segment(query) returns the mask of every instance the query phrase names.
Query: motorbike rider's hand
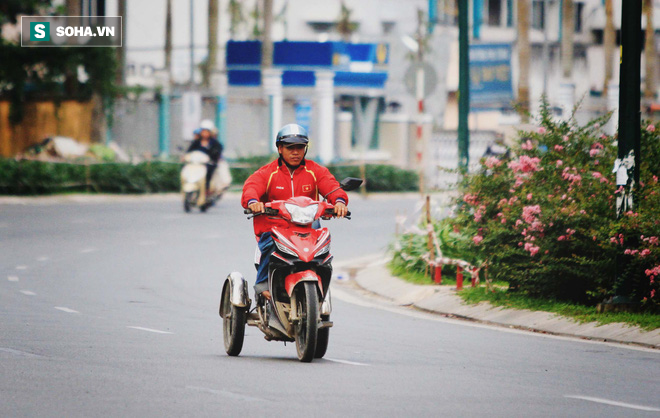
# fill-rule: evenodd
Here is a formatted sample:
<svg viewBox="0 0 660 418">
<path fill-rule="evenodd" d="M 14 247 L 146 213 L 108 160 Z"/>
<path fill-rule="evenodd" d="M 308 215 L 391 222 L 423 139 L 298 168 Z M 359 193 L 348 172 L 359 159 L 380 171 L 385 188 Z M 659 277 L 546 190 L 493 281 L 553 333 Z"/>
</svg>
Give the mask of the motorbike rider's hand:
<svg viewBox="0 0 660 418">
<path fill-rule="evenodd" d="M 335 204 L 334 208 L 334 212 L 335 216 L 341 218 L 346 216 L 348 211 L 347 206 L 342 202 L 340 201 Z"/>
<path fill-rule="evenodd" d="M 253 213 L 261 213 L 265 211 L 265 206 L 263 202 L 256 202 L 249 204 L 248 207 Z"/>
</svg>

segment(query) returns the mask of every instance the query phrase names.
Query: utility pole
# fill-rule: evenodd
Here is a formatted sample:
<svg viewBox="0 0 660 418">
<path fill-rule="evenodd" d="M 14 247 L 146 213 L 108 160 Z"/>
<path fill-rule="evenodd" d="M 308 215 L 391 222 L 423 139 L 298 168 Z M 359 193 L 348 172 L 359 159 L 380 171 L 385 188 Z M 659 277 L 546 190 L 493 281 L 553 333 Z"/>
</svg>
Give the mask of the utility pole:
<svg viewBox="0 0 660 418">
<path fill-rule="evenodd" d="M 618 150 L 618 157 L 615 163 L 615 170 L 617 174 L 617 189 L 623 188 L 621 192 L 617 193 L 617 218 L 622 216 L 626 212 L 634 208 L 634 190 L 639 181 L 640 155 L 640 130 L 641 114 L 640 110 L 641 98 L 641 34 L 642 0 L 629 0 L 622 2 L 620 79 L 619 112 Z M 626 259 L 620 254 L 616 261 L 616 279 L 614 287 L 615 296 L 613 303 L 630 303 L 631 283 L 623 274 L 626 269 Z"/>
<path fill-rule="evenodd" d="M 467 0 L 458 1 L 459 35 L 459 121 L 458 126 L 459 170 L 464 174 L 468 172 L 469 156 L 469 132 L 468 119 L 470 106 L 469 91 L 469 42 L 468 33 L 469 29 L 468 22 L 469 5 Z"/>
<path fill-rule="evenodd" d="M 424 99 L 424 70 L 423 66 L 424 62 L 424 39 L 423 18 L 424 14 L 422 10 L 418 8 L 418 25 L 416 37 L 417 43 L 417 50 L 416 59 L 417 63 L 416 74 L 416 80 L 415 84 L 416 88 L 417 113 L 416 134 L 417 163 L 419 168 L 419 185 L 420 193 L 423 195 L 425 191 L 425 179 L 424 148 L 423 133 Z"/>
<path fill-rule="evenodd" d="M 195 66 L 194 61 L 194 0 L 190 0 L 190 48 L 189 46 L 190 52 L 190 79 L 189 81 L 190 87 L 194 86 L 194 75 L 195 71 L 194 70 Z"/>
</svg>

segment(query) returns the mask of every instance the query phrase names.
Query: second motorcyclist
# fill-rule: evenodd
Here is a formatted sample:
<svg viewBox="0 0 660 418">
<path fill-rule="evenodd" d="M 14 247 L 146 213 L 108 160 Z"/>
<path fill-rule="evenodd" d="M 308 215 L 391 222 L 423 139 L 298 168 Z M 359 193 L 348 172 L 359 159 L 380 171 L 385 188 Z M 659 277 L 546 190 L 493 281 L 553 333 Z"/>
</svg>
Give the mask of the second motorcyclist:
<svg viewBox="0 0 660 418">
<path fill-rule="evenodd" d="M 257 214 L 264 211 L 265 203 L 275 200 L 283 200 L 291 197 L 306 196 L 316 200 L 325 197 L 334 205 L 334 212 L 337 217 L 344 217 L 347 213 L 348 196 L 340 187 L 339 183 L 326 167 L 305 159 L 309 141 L 307 131 L 299 125 L 290 124 L 283 127 L 277 134 L 276 143 L 279 155 L 278 159 L 260 168 L 247 179 L 244 185 L 241 201 L 243 207 L 248 208 Z M 261 254 L 254 291 L 269 300 L 268 281 L 268 263 L 275 246 L 269 230 L 279 224 L 286 227 L 286 222 L 280 219 L 257 215 L 253 220 L 255 233 Z"/>
<path fill-rule="evenodd" d="M 198 135 L 200 136 L 193 141 L 187 151 L 187 153 L 194 151 L 201 151 L 207 154 L 211 161 L 207 166 L 206 179 L 206 193 L 209 194 L 211 180 L 216 169 L 219 161 L 222 156 L 223 148 L 221 143 L 215 138 L 215 126 L 211 120 L 203 120 L 200 124 L 199 132 Z"/>
</svg>

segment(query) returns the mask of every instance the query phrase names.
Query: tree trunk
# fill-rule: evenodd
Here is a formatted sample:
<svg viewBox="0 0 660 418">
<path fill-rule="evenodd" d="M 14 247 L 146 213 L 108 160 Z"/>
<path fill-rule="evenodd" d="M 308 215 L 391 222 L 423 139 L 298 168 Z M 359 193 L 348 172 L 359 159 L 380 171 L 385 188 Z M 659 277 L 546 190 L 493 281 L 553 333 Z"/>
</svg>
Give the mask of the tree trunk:
<svg viewBox="0 0 660 418">
<path fill-rule="evenodd" d="M 65 77 L 64 86 L 65 92 L 68 97 L 77 99 L 78 93 L 78 89 L 77 68 L 71 68 L 67 65 L 65 72 Z M 79 0 L 66 0 L 65 4 L 67 16 L 81 16 L 82 12 L 81 8 L 81 4 Z M 67 25 L 76 26 L 80 24 L 79 22 L 72 19 L 68 19 Z"/>
<path fill-rule="evenodd" d="M 655 38 L 653 19 L 653 0 L 645 0 L 643 5 L 646 18 L 646 30 L 645 53 L 645 83 L 644 98 L 648 100 L 652 100 L 655 98 L 656 90 L 656 69 L 657 55 L 655 45 Z"/>
<path fill-rule="evenodd" d="M 262 68 L 268 68 L 272 67 L 273 57 L 272 27 L 273 15 L 273 0 L 264 0 L 264 26 L 262 44 Z"/>
<path fill-rule="evenodd" d="M 562 74 L 565 79 L 571 79 L 573 70 L 574 45 L 575 17 L 574 4 L 573 0 L 563 0 L 562 39 L 561 51 L 562 57 Z"/>
<path fill-rule="evenodd" d="M 203 84 L 207 89 L 210 85 L 211 76 L 217 65 L 218 29 L 219 15 L 219 0 L 209 0 L 208 7 L 208 54 L 206 63 L 204 67 L 203 76 Z"/>
<path fill-rule="evenodd" d="M 117 52 L 118 69 L 117 74 L 116 80 L 116 84 L 120 86 L 124 86 L 126 81 L 126 46 L 127 34 L 126 30 L 127 8 L 127 0 L 118 0 L 118 12 L 119 16 L 122 16 L 122 31 L 121 29 L 123 42 L 122 47 L 116 48 Z"/>
<path fill-rule="evenodd" d="M 166 72 L 167 72 L 168 80 L 171 84 L 172 78 L 172 68 L 171 64 L 172 52 L 172 0 L 167 0 L 166 13 L 165 41 L 165 64 L 164 64 Z"/>
<path fill-rule="evenodd" d="M 616 45 L 615 32 L 613 14 L 613 0 L 605 0 L 606 25 L 604 31 L 604 41 L 605 77 L 603 89 L 603 97 L 606 97 L 608 92 L 608 85 L 611 80 L 612 82 L 614 67 L 614 56 Z"/>
<path fill-rule="evenodd" d="M 530 15 L 529 0 L 518 0 L 517 5 L 518 35 L 519 72 L 518 89 L 518 101 L 521 112 L 522 122 L 527 123 L 529 119 L 530 102 L 529 79 L 530 57 L 531 49 L 529 37 L 529 23 Z"/>
</svg>

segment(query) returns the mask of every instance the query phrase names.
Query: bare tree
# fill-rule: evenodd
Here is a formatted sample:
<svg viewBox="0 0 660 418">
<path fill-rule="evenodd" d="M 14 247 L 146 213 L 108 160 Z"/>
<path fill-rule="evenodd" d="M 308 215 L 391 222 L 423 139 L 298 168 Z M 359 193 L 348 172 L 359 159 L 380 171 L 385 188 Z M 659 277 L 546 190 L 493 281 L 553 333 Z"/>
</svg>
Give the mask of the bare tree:
<svg viewBox="0 0 660 418">
<path fill-rule="evenodd" d="M 342 0 L 341 5 L 340 14 L 337 23 L 337 30 L 340 34 L 342 38 L 345 42 L 350 42 L 352 34 L 357 30 L 357 25 L 355 22 L 351 22 L 351 16 L 352 10 L 348 8 L 345 4 L 344 0 Z"/>
<path fill-rule="evenodd" d="M 573 0 L 563 0 L 562 39 L 561 50 L 562 60 L 562 74 L 564 78 L 570 79 L 572 77 L 573 67 L 574 47 L 575 17 L 574 4 Z"/>
<path fill-rule="evenodd" d="M 652 100 L 655 98 L 656 88 L 656 70 L 657 54 L 655 46 L 655 33 L 653 21 L 653 0 L 644 0 L 644 13 L 646 17 L 646 30 L 645 53 L 645 83 L 644 98 L 648 100 Z"/>
<path fill-rule="evenodd" d="M 262 68 L 268 68 L 272 67 L 273 59 L 272 25 L 273 21 L 273 0 L 263 0 L 263 17 L 264 21 L 262 39 L 262 63 L 261 61 Z"/>
<path fill-rule="evenodd" d="M 614 53 L 616 45 L 615 32 L 613 14 L 613 0 L 605 0 L 605 5 L 606 23 L 604 31 L 604 41 L 605 77 L 603 89 L 603 95 L 606 96 L 608 92 L 608 83 L 612 80 L 614 68 Z"/>
<path fill-rule="evenodd" d="M 202 70 L 203 81 L 203 85 L 208 88 L 210 84 L 211 75 L 214 70 L 216 70 L 217 64 L 218 35 L 219 13 L 219 0 L 209 0 L 208 7 L 208 54 L 206 62 Z"/>
<path fill-rule="evenodd" d="M 168 79 L 171 84 L 172 78 L 172 69 L 171 65 L 172 51 L 172 0 L 167 0 L 166 13 L 165 41 L 165 69 L 167 72 Z"/>
<path fill-rule="evenodd" d="M 230 25 L 229 29 L 230 39 L 234 39 L 238 32 L 240 27 L 244 22 L 244 18 L 243 14 L 242 5 L 239 0 L 229 0 L 228 8 L 228 12 L 230 17 Z"/>
<path fill-rule="evenodd" d="M 122 42 L 122 47 L 117 48 L 117 68 L 118 68 L 116 80 L 116 84 L 121 85 L 121 86 L 125 85 L 126 74 L 125 70 L 126 66 L 126 44 Z M 118 13 L 122 18 L 122 37 L 124 41 L 127 39 L 126 29 L 127 7 L 127 0 L 118 0 Z"/>
<path fill-rule="evenodd" d="M 525 124 L 529 121 L 530 99 L 529 83 L 530 67 L 530 56 L 531 50 L 529 36 L 530 5 L 528 0 L 518 0 L 517 5 L 518 38 L 517 42 L 519 59 L 518 102 L 520 107 L 522 120 Z"/>
</svg>

